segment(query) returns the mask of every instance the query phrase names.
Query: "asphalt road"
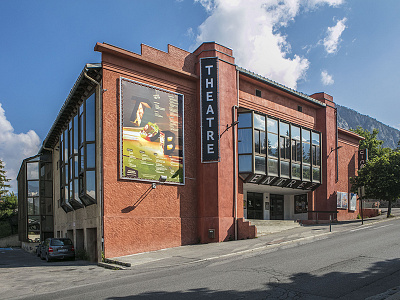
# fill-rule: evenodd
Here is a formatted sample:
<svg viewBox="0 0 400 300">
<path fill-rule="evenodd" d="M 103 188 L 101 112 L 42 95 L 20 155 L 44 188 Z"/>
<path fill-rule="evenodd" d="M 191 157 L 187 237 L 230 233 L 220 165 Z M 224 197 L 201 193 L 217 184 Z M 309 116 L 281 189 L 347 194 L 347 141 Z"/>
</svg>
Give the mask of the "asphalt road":
<svg viewBox="0 0 400 300">
<path fill-rule="evenodd" d="M 273 248 L 239 254 L 230 257 L 166 267 L 157 267 L 153 265 L 142 265 L 129 270 L 117 271 L 104 269 L 80 261 L 47 263 L 21 250 L 0 250 L 0 299 L 202 299 L 207 298 L 230 299 L 364 299 L 400 285 L 400 218 L 389 221 L 360 227 L 355 227 L 343 232 L 327 235 L 323 238 L 300 245 L 295 243 Z M 22 259 L 14 259 L 19 255 Z"/>
</svg>

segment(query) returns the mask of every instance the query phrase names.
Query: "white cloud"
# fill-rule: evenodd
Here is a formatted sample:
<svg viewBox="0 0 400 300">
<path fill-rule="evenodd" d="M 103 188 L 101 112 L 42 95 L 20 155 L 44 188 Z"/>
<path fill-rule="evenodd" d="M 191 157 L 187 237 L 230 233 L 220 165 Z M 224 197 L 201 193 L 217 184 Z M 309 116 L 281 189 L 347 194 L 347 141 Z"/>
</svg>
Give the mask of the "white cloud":
<svg viewBox="0 0 400 300">
<path fill-rule="evenodd" d="M 345 23 L 347 20 L 347 18 L 343 18 L 343 19 L 338 21 L 336 25 L 332 27 L 328 27 L 327 31 L 327 35 L 323 41 L 323 44 L 327 53 L 329 54 L 333 54 L 337 52 L 339 43 L 342 42 L 340 38 L 342 34 L 346 27 Z"/>
<path fill-rule="evenodd" d="M 0 159 L 5 163 L 6 176 L 11 179 L 11 189 L 15 192 L 17 192 L 17 186 L 16 179 L 23 159 L 37 154 L 40 144 L 40 138 L 32 129 L 26 133 L 22 133 L 16 134 L 11 124 L 7 119 L 5 115 L 5 112 L 0 102 Z"/>
<path fill-rule="evenodd" d="M 185 35 L 190 38 L 192 39 L 195 35 L 193 29 L 194 28 L 189 27 L 187 30 Z"/>
<path fill-rule="evenodd" d="M 341 4 L 343 0 L 281 0 L 195 0 L 207 10 L 209 16 L 199 27 L 195 45 L 190 49 L 193 50 L 203 42 L 214 41 L 233 49 L 237 64 L 242 67 L 295 89 L 299 79 L 304 78 L 310 63 L 308 59 L 295 54 L 291 54 L 291 46 L 287 41 L 286 36 L 280 33 L 279 29 L 288 25 L 299 14 L 301 9 L 313 9 L 322 4 L 334 6 Z"/>
<path fill-rule="evenodd" d="M 319 5 L 328 4 L 330 6 L 336 7 L 344 3 L 344 0 L 310 0 L 306 1 L 309 7 L 313 8 Z"/>
<path fill-rule="evenodd" d="M 334 81 L 332 76 L 328 74 L 329 73 L 325 70 L 321 72 L 321 81 L 323 84 L 324 85 L 330 85 L 334 84 Z"/>
</svg>

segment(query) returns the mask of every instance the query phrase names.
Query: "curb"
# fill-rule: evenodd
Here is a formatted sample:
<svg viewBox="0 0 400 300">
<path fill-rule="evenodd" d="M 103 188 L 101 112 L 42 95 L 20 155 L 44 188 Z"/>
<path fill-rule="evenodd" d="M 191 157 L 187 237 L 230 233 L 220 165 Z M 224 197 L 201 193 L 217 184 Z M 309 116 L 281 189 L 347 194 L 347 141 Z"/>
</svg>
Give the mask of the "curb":
<svg viewBox="0 0 400 300">
<path fill-rule="evenodd" d="M 130 263 L 126 263 L 119 261 L 111 259 L 109 259 L 105 258 L 104 261 L 104 263 L 114 264 L 126 267 L 131 267 L 131 264 Z"/>
<path fill-rule="evenodd" d="M 310 241 L 311 243 L 314 239 L 318 239 L 331 234 L 336 234 L 346 232 L 353 229 L 345 228 L 344 230 L 338 231 L 326 232 L 322 233 L 299 238 L 291 240 L 274 242 L 267 242 L 266 245 L 261 246 L 244 250 L 233 252 L 220 255 L 197 259 L 189 262 L 176 264 L 172 264 L 164 267 L 170 267 L 180 265 L 188 265 L 203 262 L 215 260 L 221 258 L 227 258 L 251 252 L 277 248 L 282 247 L 288 246 L 292 244 Z M 362 225 L 360 223 L 358 227 L 369 226 L 376 224 L 400 218 L 396 216 L 395 217 L 378 220 L 368 221 Z M 127 263 L 113 259 L 105 259 L 104 261 L 111 264 L 124 266 L 130 268 L 132 267 L 131 263 Z M 150 261 L 145 262 L 141 265 L 157 261 L 159 259 L 155 259 Z M 168 257 L 173 258 L 174 256 Z"/>
<path fill-rule="evenodd" d="M 97 265 L 104 268 L 114 270 L 125 270 L 125 268 L 117 264 L 113 264 L 101 262 L 98 262 Z"/>
</svg>

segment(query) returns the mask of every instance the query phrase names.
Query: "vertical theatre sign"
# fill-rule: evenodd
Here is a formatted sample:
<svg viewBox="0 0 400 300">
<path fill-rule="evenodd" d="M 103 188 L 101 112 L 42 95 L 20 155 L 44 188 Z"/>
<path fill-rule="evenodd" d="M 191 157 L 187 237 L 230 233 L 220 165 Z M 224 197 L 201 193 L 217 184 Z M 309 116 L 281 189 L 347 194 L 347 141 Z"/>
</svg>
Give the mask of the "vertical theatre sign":
<svg viewBox="0 0 400 300">
<path fill-rule="evenodd" d="M 216 57 L 210 58 L 202 58 L 200 61 L 200 88 L 201 110 L 201 134 L 202 156 L 202 162 L 219 162 L 219 116 L 218 93 L 218 61 Z"/>
<path fill-rule="evenodd" d="M 120 150 L 120 176 L 124 179 L 130 179 L 154 181 L 158 181 L 161 176 L 166 176 L 166 182 L 184 184 L 183 143 L 183 95 L 120 77 L 120 121 L 121 125 Z"/>
</svg>

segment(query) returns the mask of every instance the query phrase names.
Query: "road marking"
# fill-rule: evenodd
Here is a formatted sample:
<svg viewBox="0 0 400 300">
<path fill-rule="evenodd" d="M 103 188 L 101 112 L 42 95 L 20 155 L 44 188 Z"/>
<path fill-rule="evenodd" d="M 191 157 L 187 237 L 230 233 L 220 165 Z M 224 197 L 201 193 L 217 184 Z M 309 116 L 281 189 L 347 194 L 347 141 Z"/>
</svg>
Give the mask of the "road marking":
<svg viewBox="0 0 400 300">
<path fill-rule="evenodd" d="M 373 227 L 372 225 L 364 227 L 363 227 L 351 230 L 349 231 L 352 232 L 353 232 L 366 229 Z"/>
<path fill-rule="evenodd" d="M 384 225 L 376 227 L 375 227 L 372 225 L 367 226 L 350 230 L 350 232 L 353 232 L 366 229 L 372 228 L 372 230 L 374 230 L 390 226 L 394 225 L 392 224 L 386 224 L 388 225 Z"/>
<path fill-rule="evenodd" d="M 375 228 L 373 228 L 374 230 L 377 229 L 386 227 L 394 225 L 392 224 L 388 224 L 386 225 L 379 226 Z"/>
</svg>

